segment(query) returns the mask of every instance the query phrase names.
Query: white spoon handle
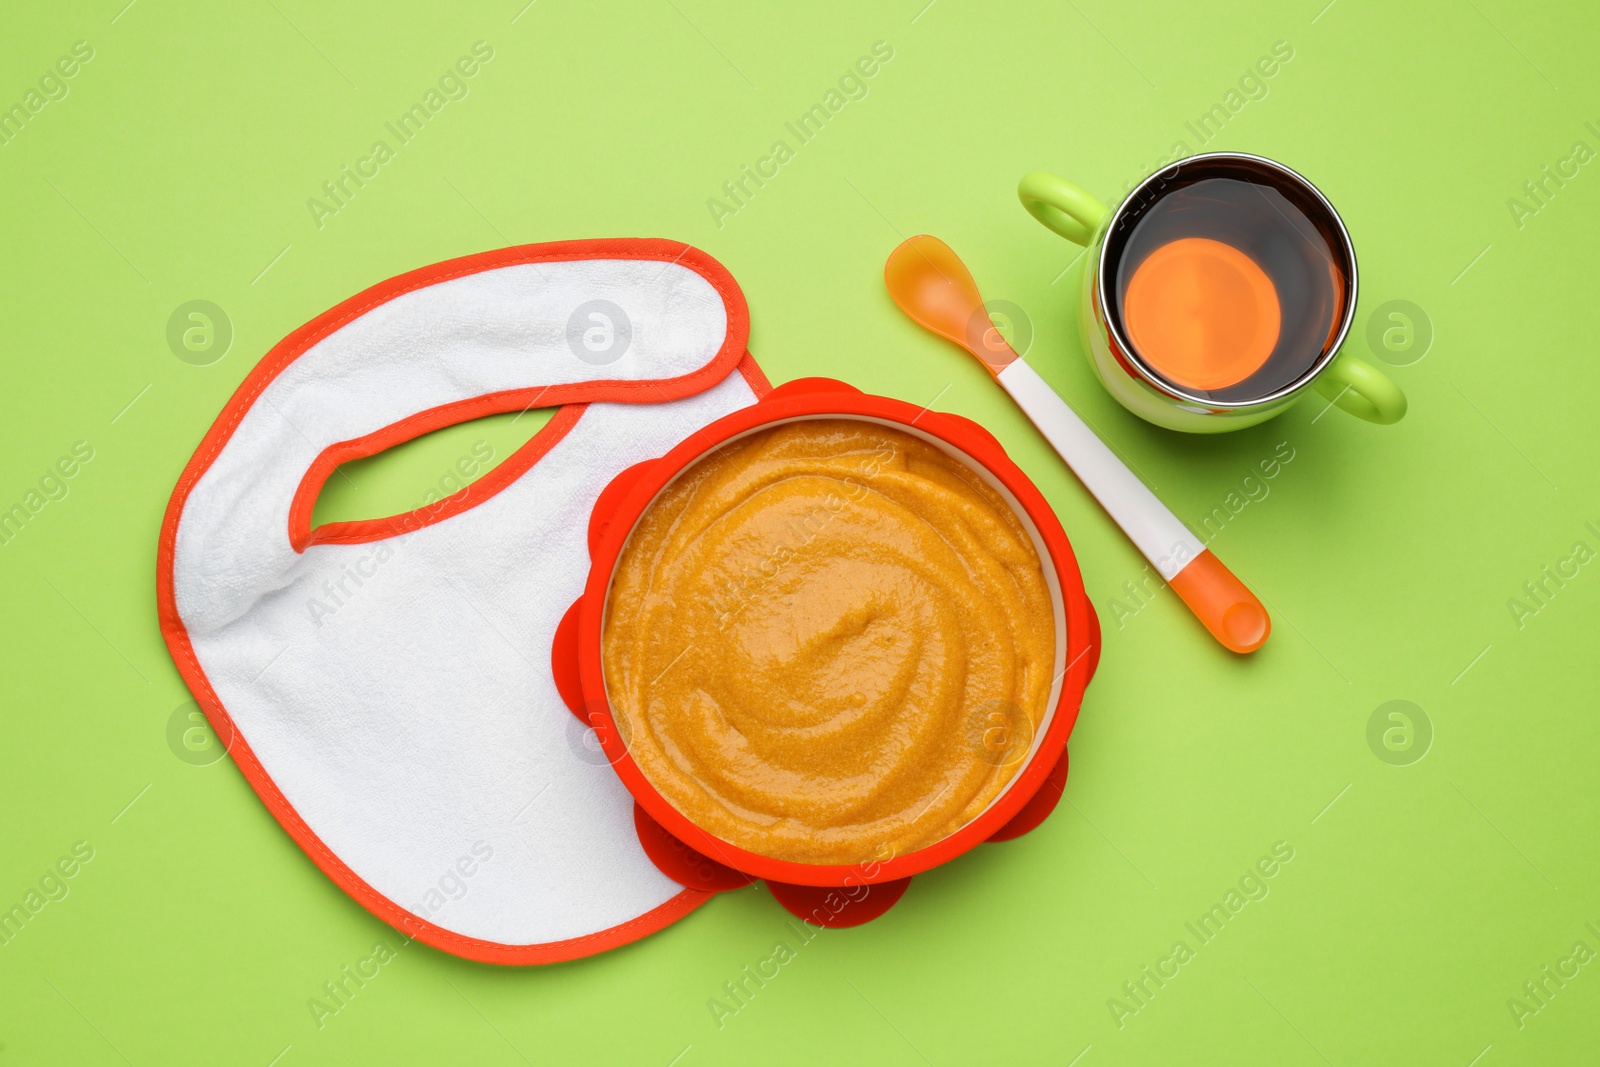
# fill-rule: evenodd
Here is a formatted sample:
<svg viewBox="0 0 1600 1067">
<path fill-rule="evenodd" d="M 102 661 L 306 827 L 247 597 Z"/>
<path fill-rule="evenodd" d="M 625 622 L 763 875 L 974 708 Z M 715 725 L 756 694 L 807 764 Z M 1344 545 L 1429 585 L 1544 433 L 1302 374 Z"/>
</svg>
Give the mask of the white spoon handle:
<svg viewBox="0 0 1600 1067">
<path fill-rule="evenodd" d="M 1167 582 L 1206 549 L 1194 535 L 1108 447 L 1029 364 L 1018 358 L 996 376 L 1000 383 L 1086 487 Z"/>
</svg>

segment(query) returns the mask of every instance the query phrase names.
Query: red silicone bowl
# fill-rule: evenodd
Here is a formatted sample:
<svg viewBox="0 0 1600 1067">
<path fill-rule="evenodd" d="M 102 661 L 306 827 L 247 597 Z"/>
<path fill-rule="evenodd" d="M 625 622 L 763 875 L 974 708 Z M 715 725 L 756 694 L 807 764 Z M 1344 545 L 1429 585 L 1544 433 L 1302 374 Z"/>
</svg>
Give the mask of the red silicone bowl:
<svg viewBox="0 0 1600 1067">
<path fill-rule="evenodd" d="M 635 819 L 642 847 L 663 873 L 690 888 L 713 892 L 737 888 L 762 878 L 784 908 L 821 926 L 853 926 L 881 914 L 898 899 L 910 877 L 947 861 L 984 842 L 1012 839 L 1034 828 L 1054 809 L 1063 789 L 1068 767 L 1066 744 L 1099 657 L 1100 630 L 1068 541 L 1049 504 L 988 431 L 970 420 L 866 393 L 832 379 L 812 378 L 788 382 L 754 404 L 710 424 L 661 457 L 624 470 L 599 494 L 588 532 L 591 566 L 585 592 L 560 621 L 552 648 L 553 671 L 563 699 L 582 722 L 592 727 L 609 762 L 636 802 Z M 703 830 L 666 800 L 645 777 L 621 741 L 605 692 L 601 653 L 602 628 L 614 567 L 637 521 L 669 482 L 709 452 L 726 442 L 784 422 L 820 418 L 864 419 L 918 436 L 966 463 L 1006 497 L 1035 538 L 1057 617 L 1056 681 L 1045 718 L 1020 771 L 981 815 L 939 841 L 914 851 L 849 865 L 796 863 L 743 850 Z"/>
</svg>

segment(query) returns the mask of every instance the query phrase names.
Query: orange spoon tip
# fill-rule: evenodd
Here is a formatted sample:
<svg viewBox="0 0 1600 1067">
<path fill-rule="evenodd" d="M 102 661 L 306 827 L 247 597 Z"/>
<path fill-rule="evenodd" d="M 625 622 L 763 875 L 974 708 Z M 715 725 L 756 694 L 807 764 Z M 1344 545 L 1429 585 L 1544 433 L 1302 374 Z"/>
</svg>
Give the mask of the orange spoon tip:
<svg viewBox="0 0 1600 1067">
<path fill-rule="evenodd" d="M 993 376 L 1019 358 L 993 325 L 972 275 L 950 246 L 933 235 L 922 234 L 906 239 L 890 253 L 884 268 L 885 284 L 893 300 L 912 320 L 972 353 Z"/>
</svg>

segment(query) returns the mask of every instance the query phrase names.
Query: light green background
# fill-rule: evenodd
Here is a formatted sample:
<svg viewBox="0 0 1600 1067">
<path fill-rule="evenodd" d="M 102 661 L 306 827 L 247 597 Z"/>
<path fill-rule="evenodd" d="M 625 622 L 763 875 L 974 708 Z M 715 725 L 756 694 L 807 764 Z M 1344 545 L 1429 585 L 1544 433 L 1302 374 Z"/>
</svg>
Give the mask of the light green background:
<svg viewBox="0 0 1600 1067">
<path fill-rule="evenodd" d="M 968 1063 L 1579 1064 L 1600 1057 L 1600 963 L 1590 962 L 1519 1028 L 1507 1002 L 1581 940 L 1600 952 L 1597 678 L 1600 566 L 1590 562 L 1519 625 L 1507 602 L 1582 542 L 1600 551 L 1595 403 L 1600 164 L 1587 164 L 1519 227 L 1506 203 L 1581 140 L 1600 150 L 1596 14 L 1577 2 L 1536 10 L 1505 0 L 1169 3 L 774 5 L 697 0 L 371 5 L 98 0 L 9 6 L 0 33 L 0 103 L 17 102 L 76 40 L 96 55 L 0 153 L 5 388 L 0 389 L 0 508 L 16 503 L 80 440 L 95 457 L 0 553 L 5 648 L 0 702 L 0 905 L 10 907 L 79 840 L 95 857 L 0 953 L 0 1063 L 124 1063 Z M 156 531 L 173 484 L 212 419 L 257 358 L 293 327 L 375 281 L 441 259 L 515 242 L 646 234 L 693 242 L 729 266 L 752 306 L 752 349 L 774 381 L 822 373 L 990 426 L 1059 510 L 1106 626 L 1104 657 L 1073 739 L 1068 802 L 1036 833 L 919 876 L 899 906 L 872 925 L 800 942 L 765 892 L 728 894 L 646 942 L 575 964 L 513 971 L 409 946 L 319 1030 L 306 1000 L 394 933 L 333 887 L 277 826 L 229 762 L 191 767 L 168 748 L 168 719 L 188 698 L 155 625 Z M 1195 135 L 1187 128 L 1281 40 L 1294 55 L 1208 144 L 1278 157 L 1313 178 L 1345 214 L 1363 268 L 1355 347 L 1380 303 L 1413 300 L 1437 333 L 1424 359 L 1392 370 L 1412 401 L 1404 423 L 1375 428 L 1311 400 L 1270 424 L 1214 440 L 1167 434 L 1126 415 L 1095 384 L 1076 342 L 1077 248 L 1045 233 L 1014 200 L 1020 173 L 1053 168 L 1107 199 Z M 915 232 L 940 234 L 967 260 L 989 298 L 1013 302 L 1032 325 L 1030 361 L 1137 465 L 1180 516 L 1198 522 L 1283 441 L 1296 457 L 1222 529 L 1212 546 L 1275 610 L 1274 638 L 1249 660 L 1224 654 L 1166 592 L 1118 626 L 1109 603 L 1143 566 L 1136 553 L 976 365 L 902 319 L 881 289 L 884 256 Z M 479 39 L 495 58 L 346 208 L 317 228 L 305 203 Z M 236 332 L 225 359 L 194 367 L 167 349 L 167 316 L 192 298 L 222 305 Z M 1421 762 L 1392 767 L 1368 749 L 1367 719 L 1392 698 L 1420 705 L 1436 734 Z M 416 499 L 477 433 L 471 430 L 335 503 L 357 510 Z M 809 145 L 784 130 L 880 39 L 895 55 Z M 1208 946 L 1184 930 L 1280 840 L 1295 856 Z M 719 1029 L 706 1002 L 781 939 L 797 957 Z M 1106 1003 L 1183 938 L 1197 954 L 1120 1029 Z M 720 227 L 706 201 L 783 138 L 796 155 Z M 504 457 L 528 425 L 485 428 Z"/>
</svg>

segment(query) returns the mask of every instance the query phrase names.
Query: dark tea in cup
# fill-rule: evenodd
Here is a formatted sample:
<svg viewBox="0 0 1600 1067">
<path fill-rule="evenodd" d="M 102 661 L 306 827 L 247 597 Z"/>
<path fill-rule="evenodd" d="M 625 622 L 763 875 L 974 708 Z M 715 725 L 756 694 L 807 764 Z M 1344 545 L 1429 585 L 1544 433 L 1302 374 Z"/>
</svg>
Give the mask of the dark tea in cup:
<svg viewBox="0 0 1600 1067">
<path fill-rule="evenodd" d="M 1145 178 L 1117 204 L 1108 208 L 1086 190 L 1050 172 L 1030 172 L 1017 183 L 1019 201 L 1042 225 L 1088 250 L 1090 267 L 1082 277 L 1079 320 L 1086 356 L 1100 381 L 1126 409 L 1156 425 L 1184 432 L 1217 433 L 1255 425 L 1287 410 L 1314 390 L 1351 415 L 1380 425 L 1397 422 L 1408 408 L 1403 390 L 1369 362 L 1342 350 L 1353 318 L 1358 290 L 1356 258 L 1350 237 L 1332 204 L 1306 178 L 1280 163 L 1245 153 L 1212 153 L 1184 158 Z"/>
<path fill-rule="evenodd" d="M 1301 184 L 1284 180 L 1280 171 L 1243 157 L 1188 160 L 1166 181 L 1148 181 L 1124 207 L 1105 239 L 1106 276 L 1116 281 L 1106 294 L 1106 313 L 1131 343 L 1131 355 L 1151 373 L 1197 399 L 1235 404 L 1270 397 L 1293 387 L 1316 369 L 1345 320 L 1356 265 L 1328 213 Z"/>
</svg>

